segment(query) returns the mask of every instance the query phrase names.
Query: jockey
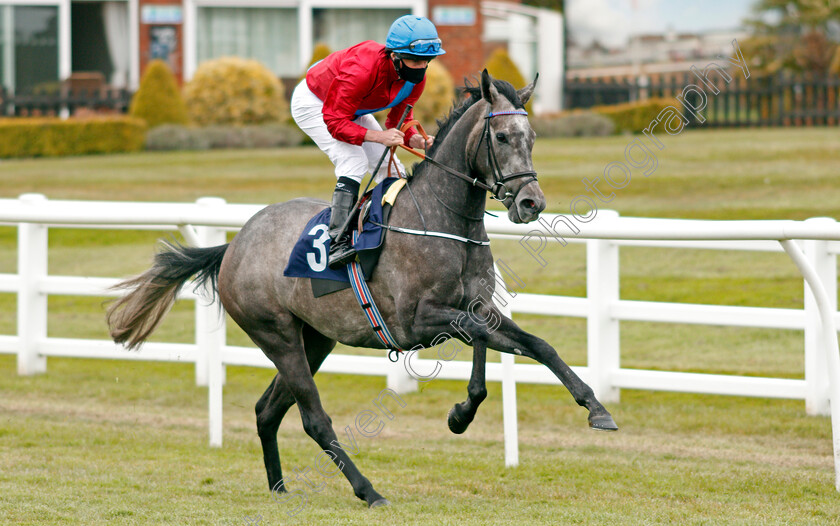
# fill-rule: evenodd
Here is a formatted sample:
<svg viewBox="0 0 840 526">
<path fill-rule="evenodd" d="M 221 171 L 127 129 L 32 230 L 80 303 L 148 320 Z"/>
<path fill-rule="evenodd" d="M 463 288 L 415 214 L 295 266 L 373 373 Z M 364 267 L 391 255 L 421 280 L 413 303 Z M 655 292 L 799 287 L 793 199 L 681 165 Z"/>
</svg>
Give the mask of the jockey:
<svg viewBox="0 0 840 526">
<path fill-rule="evenodd" d="M 291 102 L 291 113 L 296 123 L 328 156 L 335 166 L 337 181 L 331 204 L 329 267 L 337 269 L 356 258 L 349 237 L 341 228 L 350 214 L 365 173 L 374 169 L 385 148 L 405 144 L 413 148 L 427 149 L 432 144 L 434 137 L 426 141 L 411 128 L 404 133 L 395 128 L 407 104 L 415 105 L 425 86 L 425 72 L 430 60 L 444 52 L 434 24 L 425 17 L 406 15 L 397 19 L 390 28 L 384 46 L 373 41 L 365 41 L 346 49 L 337 51 L 310 67 L 305 78 L 294 90 Z M 383 130 L 371 113 L 390 108 Z M 388 169 L 384 164 L 375 176 L 377 183 L 386 177 Z M 396 159 L 400 176 L 405 176 L 405 167 Z M 413 119 L 410 112 L 406 120 Z"/>
</svg>

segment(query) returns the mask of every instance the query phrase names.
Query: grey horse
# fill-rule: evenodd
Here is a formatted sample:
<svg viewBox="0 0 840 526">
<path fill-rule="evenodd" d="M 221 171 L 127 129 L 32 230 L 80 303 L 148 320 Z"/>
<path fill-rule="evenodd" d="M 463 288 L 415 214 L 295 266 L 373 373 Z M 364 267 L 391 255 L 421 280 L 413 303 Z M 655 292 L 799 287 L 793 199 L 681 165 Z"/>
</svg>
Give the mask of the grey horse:
<svg viewBox="0 0 840 526">
<path fill-rule="evenodd" d="M 391 333 L 403 349 L 436 344 L 451 336 L 473 347 L 473 368 L 466 401 L 452 407 L 447 422 L 454 433 L 464 432 L 487 394 L 484 374 L 487 348 L 529 357 L 547 366 L 563 383 L 578 404 L 589 410 L 589 424 L 592 429 L 617 430 L 616 424 L 590 388 L 570 369 L 547 342 L 526 332 L 496 310 L 491 301 L 493 255 L 485 243 L 487 236 L 482 219 L 488 189 L 506 206 L 510 221 L 523 224 L 537 219 L 546 202 L 533 169 L 531 151 L 536 137 L 522 108 L 531 97 L 536 81 L 517 92 L 508 82 L 492 79 L 485 69 L 478 85 L 464 87 L 469 97 L 454 109 L 441 124 L 428 160 L 417 165 L 405 191 L 399 192 L 388 223 L 402 228 L 457 236 L 468 241 L 388 231 L 375 272 L 367 284 Z M 174 301 L 178 291 L 191 276 L 199 285 L 209 281 L 226 311 L 275 365 L 278 372 L 256 405 L 257 427 L 262 446 L 270 490 L 285 493 L 276 437 L 281 420 L 294 403 L 298 405 L 304 430 L 333 461 L 348 479 L 356 496 L 372 507 L 388 504 L 341 448 L 312 377 L 337 342 L 356 347 L 382 348 L 350 289 L 314 298 L 308 278 L 289 278 L 282 275 L 292 248 L 308 220 L 328 205 L 322 201 L 302 198 L 268 206 L 251 218 L 229 244 L 210 248 L 194 248 L 169 245 L 156 256 L 152 269 L 117 286 L 131 291 L 110 305 L 107 316 L 113 340 L 134 349 L 150 335 Z"/>
</svg>

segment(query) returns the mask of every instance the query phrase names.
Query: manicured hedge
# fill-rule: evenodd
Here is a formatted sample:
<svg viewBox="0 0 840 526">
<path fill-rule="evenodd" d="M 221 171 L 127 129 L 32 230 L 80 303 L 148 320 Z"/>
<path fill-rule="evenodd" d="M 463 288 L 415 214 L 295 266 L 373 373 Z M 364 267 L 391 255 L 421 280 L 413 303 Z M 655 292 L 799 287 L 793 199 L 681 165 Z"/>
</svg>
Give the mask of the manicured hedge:
<svg viewBox="0 0 840 526">
<path fill-rule="evenodd" d="M 589 110 L 612 119 L 617 132 L 628 132 L 639 133 L 649 125 L 667 105 L 681 108 L 674 99 L 660 98 L 652 98 L 647 100 L 614 105 L 593 107 Z"/>
<path fill-rule="evenodd" d="M 199 150 L 233 148 L 273 148 L 301 145 L 304 135 L 296 126 L 277 123 L 273 124 L 245 126 L 211 126 L 200 128 L 171 125 L 164 125 L 148 131 L 145 145 L 147 150 Z"/>
<path fill-rule="evenodd" d="M 584 137 L 607 136 L 614 134 L 616 128 L 611 118 L 586 110 L 571 110 L 573 111 L 554 114 L 545 114 L 530 118 L 531 124 L 536 133 L 538 138 L 557 137 Z"/>
<path fill-rule="evenodd" d="M 0 118 L 0 158 L 55 156 L 139 151 L 144 147 L 146 124 L 143 120 L 122 116 L 78 119 L 40 118 Z"/>
</svg>

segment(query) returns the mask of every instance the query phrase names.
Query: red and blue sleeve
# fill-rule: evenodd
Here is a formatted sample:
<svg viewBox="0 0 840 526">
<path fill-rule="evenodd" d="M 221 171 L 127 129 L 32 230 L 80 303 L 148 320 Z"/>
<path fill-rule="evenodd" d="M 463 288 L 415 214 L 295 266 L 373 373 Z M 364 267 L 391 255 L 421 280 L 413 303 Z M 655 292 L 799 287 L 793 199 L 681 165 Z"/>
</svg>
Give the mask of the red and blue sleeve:
<svg viewBox="0 0 840 526">
<path fill-rule="evenodd" d="M 367 129 L 353 122 L 352 122 L 364 96 L 371 88 L 373 80 L 370 73 L 370 68 L 363 65 L 359 62 L 358 57 L 348 56 L 343 62 L 339 74 L 334 78 L 329 87 L 325 98 L 322 112 L 324 120 L 329 132 L 335 139 L 355 145 L 362 145 Z"/>
<path fill-rule="evenodd" d="M 408 104 L 414 106 L 419 99 L 425 87 L 426 79 L 424 78 L 422 82 L 414 87 L 412 91 L 407 98 L 390 110 L 386 119 L 385 125 L 386 129 L 395 128 L 398 124 L 403 112 Z M 408 147 L 410 138 L 417 133 L 412 127 L 405 132 L 404 143 Z M 406 117 L 406 122 L 414 118 L 413 108 Z"/>
</svg>

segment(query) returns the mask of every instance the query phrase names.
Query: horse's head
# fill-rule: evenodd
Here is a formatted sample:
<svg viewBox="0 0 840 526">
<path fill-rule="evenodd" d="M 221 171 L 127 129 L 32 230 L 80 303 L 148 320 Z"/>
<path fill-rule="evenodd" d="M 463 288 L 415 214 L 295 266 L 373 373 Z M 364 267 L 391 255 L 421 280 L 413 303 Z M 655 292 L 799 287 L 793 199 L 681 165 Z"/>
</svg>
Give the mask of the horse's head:
<svg viewBox="0 0 840 526">
<path fill-rule="evenodd" d="M 471 158 L 471 173 L 493 188 L 494 197 L 502 202 L 508 210 L 508 218 L 515 223 L 526 223 L 536 220 L 546 205 L 545 197 L 537 181 L 532 159 L 532 150 L 536 135 L 529 122 L 524 107 L 533 93 L 537 78 L 528 86 L 517 91 L 507 82 L 493 79 L 486 70 L 482 71 L 480 88 L 482 98 L 488 104 L 475 106 L 484 108 L 484 113 L 472 130 L 467 142 L 467 151 Z"/>
</svg>

